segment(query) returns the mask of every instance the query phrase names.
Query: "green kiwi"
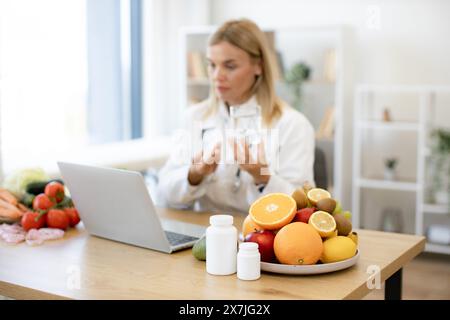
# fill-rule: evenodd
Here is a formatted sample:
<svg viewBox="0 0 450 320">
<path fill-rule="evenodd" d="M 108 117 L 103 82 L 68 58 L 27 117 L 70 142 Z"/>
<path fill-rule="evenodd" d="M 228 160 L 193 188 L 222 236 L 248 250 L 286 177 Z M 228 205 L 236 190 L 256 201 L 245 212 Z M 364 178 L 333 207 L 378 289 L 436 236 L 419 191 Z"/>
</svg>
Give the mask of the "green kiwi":
<svg viewBox="0 0 450 320">
<path fill-rule="evenodd" d="M 348 236 L 352 230 L 352 225 L 350 221 L 341 213 L 336 213 L 338 214 L 334 214 L 333 216 L 336 222 L 336 226 L 338 231 L 338 235 L 341 236 Z"/>
<path fill-rule="evenodd" d="M 306 195 L 302 188 L 297 188 L 292 194 L 292 198 L 296 201 L 297 205 L 297 210 L 302 209 L 308 206 L 308 200 Z"/>
<path fill-rule="evenodd" d="M 336 206 L 336 202 L 334 199 L 330 198 L 325 198 L 318 201 L 316 207 L 317 205 L 318 210 L 324 211 L 329 213 L 332 214 Z"/>
</svg>

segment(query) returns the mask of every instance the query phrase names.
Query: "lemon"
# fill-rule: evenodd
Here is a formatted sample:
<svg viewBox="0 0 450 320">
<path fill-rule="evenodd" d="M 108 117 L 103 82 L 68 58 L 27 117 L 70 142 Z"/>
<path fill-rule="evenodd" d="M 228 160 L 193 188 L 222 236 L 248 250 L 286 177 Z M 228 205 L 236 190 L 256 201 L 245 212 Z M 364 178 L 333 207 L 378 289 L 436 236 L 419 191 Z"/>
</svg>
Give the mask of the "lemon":
<svg viewBox="0 0 450 320">
<path fill-rule="evenodd" d="M 322 199 L 329 198 L 331 198 L 331 194 L 326 190 L 319 188 L 313 188 L 307 192 L 307 197 L 310 202 L 313 206 L 316 206 L 318 201 Z"/>
<path fill-rule="evenodd" d="M 338 230 L 336 229 L 333 233 L 326 238 L 325 237 L 324 241 L 331 238 L 339 236 L 338 235 Z"/>
<path fill-rule="evenodd" d="M 353 240 L 345 236 L 336 236 L 338 237 L 333 237 L 323 242 L 323 248 L 324 246 L 323 253 L 321 259 L 322 263 L 329 263 L 336 262 L 348 259 L 352 257 L 356 254 L 357 246 Z"/>
<path fill-rule="evenodd" d="M 310 216 L 309 221 L 308 223 L 317 231 L 322 238 L 325 238 L 330 236 L 334 234 L 334 232 L 336 229 L 336 222 L 332 215 L 324 211 L 316 211 Z"/>
</svg>

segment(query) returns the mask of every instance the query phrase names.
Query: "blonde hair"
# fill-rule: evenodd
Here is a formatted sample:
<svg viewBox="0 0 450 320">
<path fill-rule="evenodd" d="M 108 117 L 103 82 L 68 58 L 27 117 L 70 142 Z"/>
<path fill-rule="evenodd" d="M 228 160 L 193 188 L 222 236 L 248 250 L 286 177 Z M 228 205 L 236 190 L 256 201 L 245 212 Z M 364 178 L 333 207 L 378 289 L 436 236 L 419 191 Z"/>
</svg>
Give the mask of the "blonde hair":
<svg viewBox="0 0 450 320">
<path fill-rule="evenodd" d="M 278 119 L 282 113 L 282 101 L 275 95 L 274 81 L 273 58 L 273 52 L 269 47 L 267 39 L 265 35 L 255 23 L 247 19 L 241 19 L 237 20 L 231 20 L 223 24 L 209 39 L 208 45 L 212 46 L 224 41 L 247 52 L 254 61 L 260 61 L 262 68 L 262 72 L 255 82 L 251 90 L 250 95 L 256 95 L 256 99 L 261 108 L 263 121 L 266 126 L 270 126 L 274 120 Z M 218 98 L 215 93 L 215 89 L 213 83 L 211 83 L 209 98 L 209 107 L 205 115 L 205 117 L 217 112 L 218 108 Z"/>
</svg>

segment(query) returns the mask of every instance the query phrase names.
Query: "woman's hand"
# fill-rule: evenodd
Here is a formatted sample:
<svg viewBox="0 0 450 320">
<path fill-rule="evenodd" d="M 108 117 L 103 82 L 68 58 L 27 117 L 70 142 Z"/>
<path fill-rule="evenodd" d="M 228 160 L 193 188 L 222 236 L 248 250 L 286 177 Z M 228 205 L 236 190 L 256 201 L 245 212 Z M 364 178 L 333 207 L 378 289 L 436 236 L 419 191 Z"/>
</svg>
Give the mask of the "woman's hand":
<svg viewBox="0 0 450 320">
<path fill-rule="evenodd" d="M 242 170 L 246 171 L 253 177 L 255 184 L 267 184 L 270 179 L 270 175 L 268 169 L 268 165 L 266 161 L 264 148 L 264 144 L 262 142 L 258 144 L 257 149 L 256 155 L 250 152 L 250 146 L 246 142 L 240 141 L 242 142 L 234 142 L 234 158 L 237 162 Z"/>
<path fill-rule="evenodd" d="M 191 167 L 190 167 L 188 175 L 188 182 L 194 186 L 200 184 L 204 177 L 214 172 L 217 168 L 220 158 L 221 144 L 217 143 L 214 147 L 211 153 L 207 159 L 203 161 L 203 151 L 199 153 L 193 158 Z"/>
</svg>

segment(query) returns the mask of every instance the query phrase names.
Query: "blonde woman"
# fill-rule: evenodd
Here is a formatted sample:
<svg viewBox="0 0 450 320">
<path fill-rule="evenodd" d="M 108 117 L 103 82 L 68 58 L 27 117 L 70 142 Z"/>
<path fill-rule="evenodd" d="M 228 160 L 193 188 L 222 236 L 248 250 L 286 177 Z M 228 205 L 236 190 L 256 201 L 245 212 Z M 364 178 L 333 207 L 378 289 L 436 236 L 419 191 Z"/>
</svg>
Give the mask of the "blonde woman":
<svg viewBox="0 0 450 320">
<path fill-rule="evenodd" d="M 307 181 L 313 185 L 314 139 L 314 131 L 309 121 L 299 112 L 282 102 L 275 94 L 272 55 L 265 35 L 254 22 L 246 19 L 227 21 L 210 37 L 207 49 L 208 69 L 211 87 L 209 99 L 188 109 L 186 119 L 191 126 L 195 125 L 204 131 L 210 128 L 231 128 L 230 108 L 240 111 L 253 110 L 260 110 L 263 127 L 277 137 L 277 146 L 270 152 L 263 143 L 259 143 L 257 155 L 251 153 L 247 142 L 235 141 L 231 148 L 235 162 L 224 161 L 224 146 L 229 146 L 228 141 L 221 141 L 205 154 L 205 151 L 193 155 L 189 162 L 180 161 L 181 150 L 186 142 L 174 147 L 174 152 L 159 174 L 159 189 L 167 204 L 172 207 L 222 212 L 227 211 L 238 211 L 246 213 L 253 202 L 262 195 L 275 192 L 291 193 L 297 187 Z M 271 162 L 266 161 L 268 152 L 271 158 L 278 160 Z"/>
</svg>

